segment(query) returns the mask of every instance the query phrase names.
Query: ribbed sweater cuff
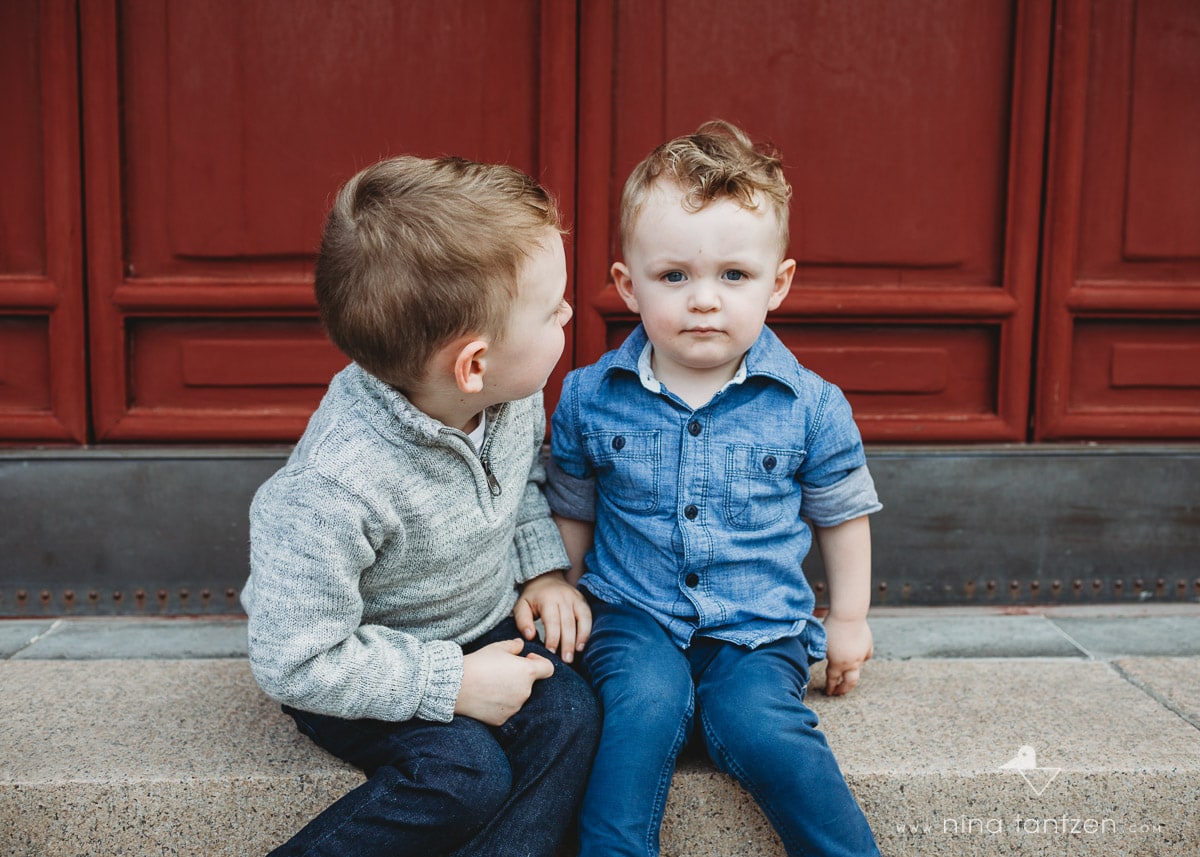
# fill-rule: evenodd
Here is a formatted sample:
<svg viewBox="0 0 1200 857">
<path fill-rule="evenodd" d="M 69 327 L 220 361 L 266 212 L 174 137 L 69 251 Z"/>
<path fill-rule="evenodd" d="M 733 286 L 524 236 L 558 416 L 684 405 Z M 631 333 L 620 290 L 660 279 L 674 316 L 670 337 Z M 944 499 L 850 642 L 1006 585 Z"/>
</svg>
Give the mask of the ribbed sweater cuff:
<svg viewBox="0 0 1200 857">
<path fill-rule="evenodd" d="M 514 538 L 518 561 L 517 583 L 522 583 L 553 570 L 567 569 L 570 563 L 557 528 L 551 519 L 547 517 L 530 521 L 517 529 Z"/>
<path fill-rule="evenodd" d="M 448 722 L 453 719 L 455 706 L 461 686 L 463 667 L 463 657 L 461 648 L 456 643 L 445 641 L 433 641 L 425 645 L 429 666 L 429 676 L 425 692 L 415 713 L 415 717 L 426 720 L 440 722 Z"/>
</svg>

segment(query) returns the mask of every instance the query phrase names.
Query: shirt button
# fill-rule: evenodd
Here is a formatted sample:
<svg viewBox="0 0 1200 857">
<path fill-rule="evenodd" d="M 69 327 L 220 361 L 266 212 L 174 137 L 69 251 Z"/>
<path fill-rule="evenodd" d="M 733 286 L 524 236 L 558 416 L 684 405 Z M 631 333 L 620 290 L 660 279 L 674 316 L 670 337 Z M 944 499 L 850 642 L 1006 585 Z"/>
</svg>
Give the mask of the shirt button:
<svg viewBox="0 0 1200 857">
<path fill-rule="evenodd" d="M 618 435 L 611 440 L 611 445 L 614 450 L 619 451 L 624 447 L 626 442 L 623 436 Z"/>
<path fill-rule="evenodd" d="M 701 424 L 698 421 L 694 420 L 689 423 L 688 428 L 689 433 L 693 436 L 698 436 L 702 430 Z"/>
<path fill-rule="evenodd" d="M 689 573 L 685 579 L 686 585 L 690 588 L 694 588 L 698 585 L 699 581 L 699 576 L 695 573 Z"/>
<path fill-rule="evenodd" d="M 685 507 L 684 512 L 685 517 L 690 520 L 694 520 L 698 517 L 699 510 L 697 506 L 690 504 Z"/>
<path fill-rule="evenodd" d="M 762 462 L 764 468 L 768 471 L 770 471 L 774 469 L 777 463 L 776 457 L 772 455 L 767 455 Z"/>
</svg>

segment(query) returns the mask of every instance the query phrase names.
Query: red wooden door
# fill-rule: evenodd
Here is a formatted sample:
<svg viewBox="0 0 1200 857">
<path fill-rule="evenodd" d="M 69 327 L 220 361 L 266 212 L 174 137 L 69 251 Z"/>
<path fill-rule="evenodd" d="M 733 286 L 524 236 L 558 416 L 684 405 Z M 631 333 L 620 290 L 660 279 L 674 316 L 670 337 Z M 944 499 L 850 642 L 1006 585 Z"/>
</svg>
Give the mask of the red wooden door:
<svg viewBox="0 0 1200 857">
<path fill-rule="evenodd" d="M 87 438 L 79 154 L 76 28 L 74 4 L 65 0 L 46 0 L 36 3 L 0 3 L 0 191 L 0 441 L 86 442 Z"/>
<path fill-rule="evenodd" d="M 329 200 L 338 185 L 360 168 L 392 153 L 452 154 L 511 163 L 533 173 L 559 192 L 566 212 L 573 206 L 575 6 L 550 0 L 369 0 L 349 6 L 316 0 L 165 2 L 160 0 L 91 0 L 81 5 L 88 244 L 94 430 L 100 440 L 292 440 L 298 435 L 330 376 L 347 361 L 324 339 L 311 298 L 311 263 Z"/>
<path fill-rule="evenodd" d="M 784 152 L 795 193 L 792 252 L 800 264 L 794 291 L 772 323 L 803 361 L 845 387 L 868 439 L 898 441 L 1200 438 L 1200 6 L 1190 0 L 892 0 L 745 0 L 733 15 L 724 0 L 369 0 L 351 6 L 315 0 L 42 0 L 0 4 L 0 265 L 0 442 L 293 440 L 342 359 L 316 324 L 310 282 L 313 251 L 332 190 L 355 170 L 384 155 L 453 153 L 514 163 L 542 177 L 576 218 L 576 366 L 616 344 L 633 323 L 607 282 L 619 189 L 632 164 L 658 142 L 718 115 L 774 140 Z"/>
<path fill-rule="evenodd" d="M 633 323 L 605 275 L 616 252 L 615 208 L 624 179 L 635 162 L 659 142 L 720 116 L 778 144 L 793 188 L 792 253 L 799 265 L 792 293 L 770 323 L 803 362 L 845 388 L 867 439 L 907 441 L 1024 440 L 1027 429 L 1051 6 L 1034 0 L 852 2 L 769 0 L 739 4 L 735 15 L 724 0 L 593 0 L 582 5 L 577 364 L 588 362 L 620 340 Z"/>
<path fill-rule="evenodd" d="M 1200 438 L 1200 5 L 1192 0 L 1062 0 L 1056 53 L 1047 213 L 1037 439 L 1110 438 Z"/>
</svg>

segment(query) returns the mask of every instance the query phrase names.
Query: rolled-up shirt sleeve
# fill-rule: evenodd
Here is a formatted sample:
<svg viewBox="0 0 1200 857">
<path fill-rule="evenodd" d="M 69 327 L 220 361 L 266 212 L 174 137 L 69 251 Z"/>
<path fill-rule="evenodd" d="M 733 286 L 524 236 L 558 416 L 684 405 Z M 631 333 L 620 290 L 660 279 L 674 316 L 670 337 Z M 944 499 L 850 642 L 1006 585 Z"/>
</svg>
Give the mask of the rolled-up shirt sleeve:
<svg viewBox="0 0 1200 857">
<path fill-rule="evenodd" d="M 801 515 L 815 526 L 831 527 L 882 509 L 868 468 L 860 434 L 854 421 L 851 406 L 840 389 L 826 381 L 806 442 L 807 454 L 800 478 L 803 493 Z"/>
<path fill-rule="evenodd" d="M 558 466 L 552 457 L 548 464 L 547 499 L 553 512 L 567 518 L 584 521 L 595 521 L 596 487 L 594 477 L 574 477 Z"/>
<path fill-rule="evenodd" d="M 805 487 L 803 496 L 802 515 L 816 527 L 831 527 L 862 516 L 880 511 L 882 507 L 877 495 L 872 477 L 867 466 L 864 464 L 852 471 L 839 481 L 824 487 Z"/>
<path fill-rule="evenodd" d="M 550 510 L 544 495 L 546 471 L 541 462 L 540 450 L 535 456 L 521 505 L 518 510 L 518 520 L 514 535 L 514 547 L 518 561 L 517 583 L 523 583 L 550 571 L 568 568 L 570 563 L 557 528 L 550 516 Z"/>
<path fill-rule="evenodd" d="M 582 444 L 578 418 L 577 387 L 569 374 L 551 421 L 551 455 L 547 465 L 546 498 L 553 512 L 563 517 L 585 521 L 596 521 L 596 482 Z"/>
</svg>

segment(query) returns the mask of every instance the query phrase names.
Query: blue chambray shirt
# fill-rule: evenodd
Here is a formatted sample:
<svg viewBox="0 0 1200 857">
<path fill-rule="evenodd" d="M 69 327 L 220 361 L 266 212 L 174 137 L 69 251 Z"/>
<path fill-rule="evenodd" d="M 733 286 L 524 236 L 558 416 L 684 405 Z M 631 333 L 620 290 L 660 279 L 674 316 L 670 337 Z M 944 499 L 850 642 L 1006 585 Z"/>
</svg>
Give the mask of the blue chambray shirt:
<svg viewBox="0 0 1200 857">
<path fill-rule="evenodd" d="M 651 613 L 683 648 L 696 634 L 751 647 L 802 634 L 813 659 L 825 657 L 825 630 L 812 616 L 816 598 L 800 566 L 813 543 L 809 524 L 830 527 L 881 509 L 849 404 L 838 388 L 800 365 L 786 347 L 767 327 L 747 353 L 736 377 L 704 406 L 694 411 L 653 378 L 647 336 L 640 325 L 620 348 L 567 376 L 553 420 L 547 494 L 552 510 L 568 518 L 595 522 L 595 540 L 580 584 L 600 600 L 636 606 Z"/>
</svg>

